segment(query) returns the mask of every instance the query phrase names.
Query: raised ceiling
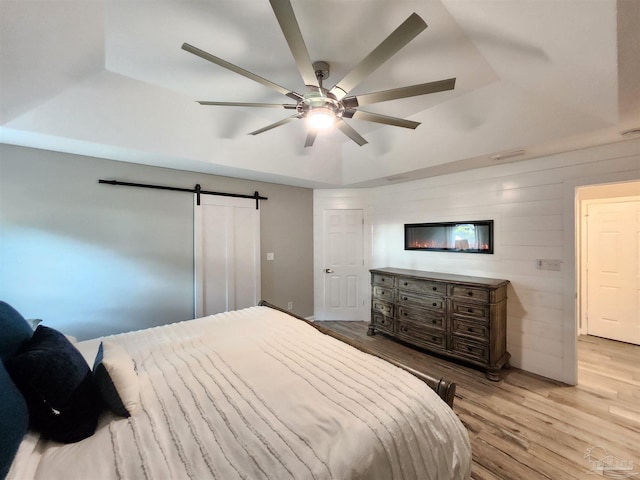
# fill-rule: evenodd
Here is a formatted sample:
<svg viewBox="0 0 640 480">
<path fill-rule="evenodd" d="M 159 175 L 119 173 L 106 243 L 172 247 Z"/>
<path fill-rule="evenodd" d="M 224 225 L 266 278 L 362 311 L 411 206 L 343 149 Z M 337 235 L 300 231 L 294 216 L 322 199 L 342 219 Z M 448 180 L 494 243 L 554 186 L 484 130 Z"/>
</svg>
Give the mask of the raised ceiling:
<svg viewBox="0 0 640 480">
<path fill-rule="evenodd" d="M 416 131 L 354 120 L 347 121 L 370 142 L 361 148 L 339 132 L 322 133 L 311 148 L 304 148 L 305 122 L 294 122 L 253 137 L 246 134 L 290 115 L 286 110 L 199 106 L 195 100 L 284 103 L 288 99 L 263 86 L 181 50 L 184 41 L 297 92 L 306 90 L 268 0 L 128 1 L 12 1 L 0 0 L 0 138 L 1 142 L 139 163 L 316 188 L 378 185 L 495 164 L 494 155 L 524 149 L 524 155 L 498 161 L 514 161 L 621 140 L 620 131 L 640 127 L 640 2 L 636 0 L 418 0 L 291 0 L 311 59 L 328 61 L 332 72 L 325 85 L 331 87 L 414 11 L 430 26 L 355 89 L 356 94 L 457 77 L 456 90 L 372 105 L 367 110 L 422 122 Z"/>
</svg>

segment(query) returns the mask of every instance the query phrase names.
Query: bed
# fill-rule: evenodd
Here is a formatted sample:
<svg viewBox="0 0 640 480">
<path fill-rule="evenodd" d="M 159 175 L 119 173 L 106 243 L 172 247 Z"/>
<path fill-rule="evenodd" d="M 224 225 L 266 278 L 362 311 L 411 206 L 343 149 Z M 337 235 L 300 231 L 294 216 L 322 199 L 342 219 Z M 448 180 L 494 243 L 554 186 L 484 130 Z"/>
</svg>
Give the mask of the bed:
<svg viewBox="0 0 640 480">
<path fill-rule="evenodd" d="M 36 479 L 237 479 L 385 479 L 464 479 L 470 476 L 471 454 L 467 431 L 451 408 L 455 386 L 370 355 L 353 346 L 322 332 L 321 322 L 308 322 L 263 302 L 258 306 L 178 323 L 76 343 L 75 347 L 91 367 L 107 345 L 126 353 L 136 370 L 124 377 L 136 393 L 128 401 L 132 414 L 126 417 L 109 410 L 101 412 L 94 433 L 80 441 L 65 444 L 49 440 L 30 429 L 21 442 L 6 478 L 13 480 Z"/>
</svg>

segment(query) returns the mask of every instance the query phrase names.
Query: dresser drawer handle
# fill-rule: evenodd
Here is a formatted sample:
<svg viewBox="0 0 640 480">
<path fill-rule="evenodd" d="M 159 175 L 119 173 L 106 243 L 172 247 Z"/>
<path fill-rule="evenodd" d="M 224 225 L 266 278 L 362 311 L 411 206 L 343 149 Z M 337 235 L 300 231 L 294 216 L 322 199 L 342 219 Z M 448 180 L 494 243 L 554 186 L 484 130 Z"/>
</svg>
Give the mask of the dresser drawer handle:
<svg viewBox="0 0 640 480">
<path fill-rule="evenodd" d="M 473 291 L 468 291 L 467 294 L 469 296 L 473 296 Z"/>
<path fill-rule="evenodd" d="M 404 282 L 404 286 L 408 286 L 408 282 Z"/>
<path fill-rule="evenodd" d="M 408 299 L 409 298 L 405 296 L 404 298 L 403 296 L 403 300 L 407 301 Z"/>
<path fill-rule="evenodd" d="M 474 331 L 472 327 L 468 327 L 467 330 L 468 332 L 472 332 Z"/>
<path fill-rule="evenodd" d="M 472 352 L 473 348 L 469 346 L 467 346 L 467 350 L 468 352 Z"/>
<path fill-rule="evenodd" d="M 436 324 L 438 322 L 436 320 L 432 320 L 431 322 L 432 324 Z"/>
<path fill-rule="evenodd" d="M 468 308 L 467 311 L 469 313 L 473 313 L 474 310 L 472 308 Z"/>
<path fill-rule="evenodd" d="M 431 338 L 433 342 L 437 342 L 438 341 L 438 337 L 431 337 Z"/>
<path fill-rule="evenodd" d="M 437 305 L 438 304 L 434 302 L 433 301 L 432 306 L 436 307 Z"/>
<path fill-rule="evenodd" d="M 408 330 L 407 327 L 402 327 L 402 331 L 405 333 L 409 331 Z"/>
<path fill-rule="evenodd" d="M 407 312 L 403 312 L 403 314 L 405 317 L 409 315 Z"/>
<path fill-rule="evenodd" d="M 381 281 L 384 282 L 387 280 L 385 278 L 381 278 Z"/>
<path fill-rule="evenodd" d="M 432 289 L 433 291 L 437 291 L 437 287 L 435 286 L 433 286 Z"/>
</svg>

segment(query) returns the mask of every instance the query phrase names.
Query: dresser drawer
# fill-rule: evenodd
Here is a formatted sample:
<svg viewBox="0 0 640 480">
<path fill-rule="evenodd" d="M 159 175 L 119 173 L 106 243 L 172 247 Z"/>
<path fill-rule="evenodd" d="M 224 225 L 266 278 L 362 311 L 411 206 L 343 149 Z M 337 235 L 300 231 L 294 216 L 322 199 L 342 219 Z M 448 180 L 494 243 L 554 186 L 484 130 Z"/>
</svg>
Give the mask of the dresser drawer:
<svg viewBox="0 0 640 480">
<path fill-rule="evenodd" d="M 374 298 L 382 300 L 389 302 L 394 302 L 394 289 L 375 285 L 372 289 L 372 293 Z"/>
<path fill-rule="evenodd" d="M 455 300 L 452 303 L 452 314 L 480 319 L 487 319 L 489 315 L 490 306 L 486 305 L 469 303 L 462 303 Z"/>
<path fill-rule="evenodd" d="M 463 285 L 454 285 L 452 291 L 452 296 L 455 298 L 463 298 L 475 301 L 484 302 L 489 302 L 490 294 L 489 289 L 461 286 Z"/>
<path fill-rule="evenodd" d="M 385 316 L 375 311 L 372 316 L 372 322 L 376 330 L 378 330 L 389 333 L 393 333 L 393 325 L 394 323 L 392 319 Z"/>
<path fill-rule="evenodd" d="M 481 342 L 487 342 L 489 339 L 489 331 L 488 324 L 474 321 L 469 321 L 457 318 L 453 318 L 453 333 L 471 338 Z"/>
<path fill-rule="evenodd" d="M 429 328 L 442 329 L 444 328 L 444 314 L 415 308 L 410 308 L 399 304 L 398 309 L 398 316 L 399 320 L 410 321 L 414 323 L 428 326 Z"/>
<path fill-rule="evenodd" d="M 372 301 L 372 311 L 377 312 L 385 316 L 393 318 L 394 314 L 394 309 L 393 305 L 380 300 L 374 298 Z"/>
<path fill-rule="evenodd" d="M 445 298 L 436 296 L 425 295 L 421 295 L 401 290 L 398 293 L 398 304 L 414 305 L 438 311 L 444 311 L 446 303 Z"/>
<path fill-rule="evenodd" d="M 445 349 L 446 345 L 446 336 L 445 332 L 426 328 L 422 325 L 419 325 L 412 322 L 398 321 L 395 335 L 399 338 L 415 345 L 421 345 L 430 348 Z"/>
<path fill-rule="evenodd" d="M 391 288 L 395 287 L 395 277 L 391 275 L 386 275 L 378 273 L 372 273 L 372 283 L 376 285 L 380 285 Z"/>
<path fill-rule="evenodd" d="M 483 362 L 488 362 L 488 345 L 472 341 L 473 340 L 466 339 L 456 335 L 452 335 L 452 350 L 456 353 L 467 358 Z"/>
<path fill-rule="evenodd" d="M 406 278 L 399 278 L 398 280 L 397 287 L 404 290 L 409 290 L 415 292 L 436 294 L 445 296 L 447 292 L 447 285 L 444 283 Z"/>
</svg>

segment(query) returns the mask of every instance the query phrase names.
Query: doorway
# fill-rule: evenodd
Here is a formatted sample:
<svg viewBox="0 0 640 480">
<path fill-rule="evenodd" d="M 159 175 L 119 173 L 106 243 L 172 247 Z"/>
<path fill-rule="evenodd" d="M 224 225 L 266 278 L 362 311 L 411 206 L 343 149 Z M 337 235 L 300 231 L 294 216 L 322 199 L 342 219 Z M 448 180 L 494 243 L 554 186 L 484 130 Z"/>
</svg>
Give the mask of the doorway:
<svg viewBox="0 0 640 480">
<path fill-rule="evenodd" d="M 640 285 L 640 242 L 640 181 L 582 186 L 576 189 L 576 230 L 578 289 L 578 338 L 583 357 L 585 348 L 592 350 L 604 349 L 603 345 L 620 345 L 616 348 L 638 350 L 637 341 L 640 337 L 639 304 L 638 289 Z M 577 379 L 579 383 L 589 382 L 594 370 L 578 358 Z M 600 375 L 608 373 L 614 379 L 618 373 L 609 370 L 607 353 L 603 350 L 600 354 Z"/>
</svg>

